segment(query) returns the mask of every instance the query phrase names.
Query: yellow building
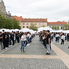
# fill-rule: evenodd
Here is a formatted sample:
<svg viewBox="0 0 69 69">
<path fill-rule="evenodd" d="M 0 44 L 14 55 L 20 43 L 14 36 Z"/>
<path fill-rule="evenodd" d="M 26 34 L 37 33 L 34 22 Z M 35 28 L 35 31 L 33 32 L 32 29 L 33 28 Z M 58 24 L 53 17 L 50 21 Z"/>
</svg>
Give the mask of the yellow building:
<svg viewBox="0 0 69 69">
<path fill-rule="evenodd" d="M 16 16 L 12 16 L 12 18 L 14 18 L 20 22 L 21 29 L 24 28 L 28 28 L 29 27 L 31 23 L 35 24 L 38 28 L 43 25 L 47 26 L 47 18 L 45 19 L 39 18 L 41 19 L 37 18 L 22 18 L 22 16 L 18 17 Z"/>
</svg>

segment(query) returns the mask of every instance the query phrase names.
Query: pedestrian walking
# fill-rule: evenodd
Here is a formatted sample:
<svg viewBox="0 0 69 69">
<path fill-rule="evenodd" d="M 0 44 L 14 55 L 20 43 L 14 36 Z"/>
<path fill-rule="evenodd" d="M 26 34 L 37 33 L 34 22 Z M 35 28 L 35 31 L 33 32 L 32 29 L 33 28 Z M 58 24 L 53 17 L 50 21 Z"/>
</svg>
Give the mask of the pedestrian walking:
<svg viewBox="0 0 69 69">
<path fill-rule="evenodd" d="M 61 45 L 64 44 L 65 39 L 64 32 L 61 37 Z"/>
</svg>

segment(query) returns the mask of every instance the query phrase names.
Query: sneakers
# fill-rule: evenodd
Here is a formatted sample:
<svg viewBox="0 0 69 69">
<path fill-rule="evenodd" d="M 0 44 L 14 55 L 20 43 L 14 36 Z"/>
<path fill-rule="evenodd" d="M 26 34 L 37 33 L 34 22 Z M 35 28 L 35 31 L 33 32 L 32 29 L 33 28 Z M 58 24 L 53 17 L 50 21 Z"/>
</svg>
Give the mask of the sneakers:
<svg viewBox="0 0 69 69">
<path fill-rule="evenodd" d="M 46 53 L 46 55 L 50 55 L 50 53 Z"/>
<path fill-rule="evenodd" d="M 4 49 L 9 49 L 7 47 Z"/>
<path fill-rule="evenodd" d="M 68 45 L 68 49 L 69 51 L 69 47 Z"/>
<path fill-rule="evenodd" d="M 21 52 L 26 52 L 24 50 L 22 51 L 21 49 Z"/>
<path fill-rule="evenodd" d="M 22 50 L 21 51 L 22 53 Z"/>
<path fill-rule="evenodd" d="M 24 49 L 23 52 L 25 52 Z"/>
<path fill-rule="evenodd" d="M 30 44 L 27 44 L 28 47 Z"/>
</svg>

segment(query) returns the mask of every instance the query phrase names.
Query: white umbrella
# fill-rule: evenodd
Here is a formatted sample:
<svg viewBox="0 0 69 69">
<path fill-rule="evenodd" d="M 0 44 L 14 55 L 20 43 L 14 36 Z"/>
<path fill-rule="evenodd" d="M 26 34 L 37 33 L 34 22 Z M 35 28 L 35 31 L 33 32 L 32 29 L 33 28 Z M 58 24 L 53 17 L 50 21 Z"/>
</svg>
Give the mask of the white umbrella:
<svg viewBox="0 0 69 69">
<path fill-rule="evenodd" d="M 20 30 L 18 29 L 14 29 L 15 32 Z"/>
<path fill-rule="evenodd" d="M 59 30 L 56 32 L 63 32 L 63 30 Z"/>
<path fill-rule="evenodd" d="M 52 28 L 48 27 L 44 27 L 44 30 L 50 30 L 51 32 Z"/>
<path fill-rule="evenodd" d="M 29 29 L 28 28 L 24 28 L 20 30 L 22 30 L 22 32 L 29 32 Z"/>
</svg>

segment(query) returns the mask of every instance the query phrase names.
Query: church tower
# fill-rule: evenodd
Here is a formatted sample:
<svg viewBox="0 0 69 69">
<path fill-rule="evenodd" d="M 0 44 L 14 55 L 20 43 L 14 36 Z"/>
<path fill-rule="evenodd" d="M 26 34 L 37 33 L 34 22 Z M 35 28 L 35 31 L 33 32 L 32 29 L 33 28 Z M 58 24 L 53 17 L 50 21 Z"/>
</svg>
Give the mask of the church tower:
<svg viewBox="0 0 69 69">
<path fill-rule="evenodd" d="M 8 13 L 7 15 L 6 9 L 4 3 L 4 1 L 2 0 L 0 0 L 0 14 L 1 14 L 7 18 L 9 18 Z"/>
<path fill-rule="evenodd" d="M 6 11 L 5 6 L 3 0 L 1 0 L 0 5 L 0 13 L 5 14 L 6 14 Z"/>
</svg>

